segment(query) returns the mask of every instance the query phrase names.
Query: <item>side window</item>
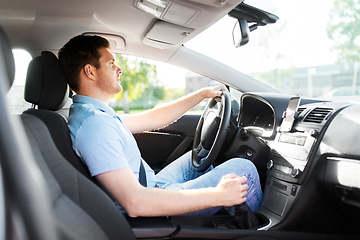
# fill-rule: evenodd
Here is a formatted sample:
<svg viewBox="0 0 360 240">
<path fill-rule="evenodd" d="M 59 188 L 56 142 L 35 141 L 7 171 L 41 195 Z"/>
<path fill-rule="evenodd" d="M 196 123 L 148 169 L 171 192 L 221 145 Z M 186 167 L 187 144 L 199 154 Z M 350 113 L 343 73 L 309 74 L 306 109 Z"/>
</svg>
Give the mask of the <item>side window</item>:
<svg viewBox="0 0 360 240">
<path fill-rule="evenodd" d="M 189 94 L 201 88 L 217 85 L 219 85 L 219 82 L 209 78 L 193 72 L 187 72 L 185 75 L 185 94 Z M 206 106 L 208 99 L 205 99 L 191 110 L 187 113 L 189 114 L 201 114 L 203 110 Z"/>
<path fill-rule="evenodd" d="M 32 105 L 24 100 L 24 89 L 27 70 L 28 65 L 32 58 L 29 53 L 23 50 L 13 50 L 13 53 L 15 61 L 15 69 L 16 69 L 14 81 L 11 87 L 6 96 L 11 113 L 20 113 L 29 108 Z"/>
<path fill-rule="evenodd" d="M 123 90 L 118 94 L 113 96 L 109 105 L 119 113 L 137 113 L 171 101 L 204 87 L 218 84 L 213 80 L 181 68 L 168 64 L 147 59 L 121 54 L 115 54 L 117 64 L 123 71 L 120 79 Z M 189 113 L 196 114 L 202 111 L 208 101 L 204 101 L 192 109 Z"/>
</svg>

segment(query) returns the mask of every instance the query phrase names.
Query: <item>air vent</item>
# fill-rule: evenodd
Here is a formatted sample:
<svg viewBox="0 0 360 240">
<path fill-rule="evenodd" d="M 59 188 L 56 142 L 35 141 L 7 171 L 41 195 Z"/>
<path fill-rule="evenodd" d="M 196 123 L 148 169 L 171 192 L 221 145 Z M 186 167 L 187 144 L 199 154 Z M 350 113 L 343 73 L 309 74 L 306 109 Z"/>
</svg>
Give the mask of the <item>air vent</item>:
<svg viewBox="0 0 360 240">
<path fill-rule="evenodd" d="M 333 110 L 334 109 L 328 108 L 315 108 L 308 114 L 304 120 L 304 122 L 318 123 L 318 124 L 322 123 L 322 122 L 329 113 L 329 112 Z"/>
<path fill-rule="evenodd" d="M 299 117 L 300 115 L 306 108 L 304 107 L 299 107 L 297 110 L 298 114 Z"/>
</svg>

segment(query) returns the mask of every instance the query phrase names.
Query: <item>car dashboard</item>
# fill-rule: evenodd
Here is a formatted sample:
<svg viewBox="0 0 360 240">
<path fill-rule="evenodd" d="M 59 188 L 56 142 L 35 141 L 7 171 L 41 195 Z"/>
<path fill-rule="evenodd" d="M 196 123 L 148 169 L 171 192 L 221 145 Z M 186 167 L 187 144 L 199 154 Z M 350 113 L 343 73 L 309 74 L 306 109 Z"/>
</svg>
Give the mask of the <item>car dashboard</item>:
<svg viewBox="0 0 360 240">
<path fill-rule="evenodd" d="M 237 119 L 238 133 L 235 138 L 227 153 L 229 157 L 239 156 L 249 159 L 257 166 L 260 176 L 263 180 L 263 186 L 264 196 L 262 205 L 258 211 L 269 219 L 268 225 L 262 229 L 281 229 L 285 225 L 281 222 L 285 217 L 288 225 L 292 223 L 296 226 L 300 219 L 304 220 L 318 217 L 307 211 L 312 207 L 324 204 L 321 200 L 316 201 L 313 196 L 320 192 L 321 199 L 331 199 L 332 203 L 326 202 L 331 206 L 338 204 L 358 213 L 360 204 L 360 176 L 360 152 L 359 147 L 360 141 L 357 135 L 360 130 L 360 105 L 353 103 L 324 101 L 306 98 L 301 99 L 291 131 L 279 131 L 291 96 L 273 93 L 244 93 L 240 99 L 240 111 Z M 325 221 L 319 225 L 326 229 L 333 225 L 341 228 L 349 223 L 329 223 Z M 332 214 L 345 215 L 327 210 L 319 213 L 325 216 Z M 314 222 L 310 220 L 308 228 Z"/>
</svg>

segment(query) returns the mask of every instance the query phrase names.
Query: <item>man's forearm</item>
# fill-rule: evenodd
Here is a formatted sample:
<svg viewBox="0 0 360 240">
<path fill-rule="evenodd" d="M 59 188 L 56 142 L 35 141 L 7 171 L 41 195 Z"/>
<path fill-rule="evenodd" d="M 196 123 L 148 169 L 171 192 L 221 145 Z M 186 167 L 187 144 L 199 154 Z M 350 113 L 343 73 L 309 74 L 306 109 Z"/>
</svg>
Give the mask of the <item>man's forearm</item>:
<svg viewBox="0 0 360 240">
<path fill-rule="evenodd" d="M 159 129 L 168 125 L 176 120 L 189 110 L 194 107 L 206 98 L 213 97 L 217 96 L 221 94 L 219 86 L 218 90 L 214 88 L 207 88 L 201 89 L 195 92 L 173 101 L 160 107 L 152 109 L 143 113 L 138 114 L 129 116 L 125 116 L 125 124 L 132 133 L 137 133 L 149 130 Z"/>
<path fill-rule="evenodd" d="M 155 108 L 149 111 L 151 117 L 157 125 L 153 129 L 161 128 L 173 122 L 179 118 L 185 113 L 194 107 L 207 97 L 206 96 L 202 89 L 186 96 L 171 102 L 158 108 Z"/>
<path fill-rule="evenodd" d="M 221 188 L 211 188 L 195 190 L 189 190 L 175 191 L 157 188 L 146 188 L 140 185 L 134 174 L 130 168 L 123 168 L 101 174 L 96 176 L 99 181 L 125 210 L 131 217 L 144 216 L 165 216 L 183 214 L 207 208 L 218 205 L 221 205 L 221 201 L 218 199 L 221 195 Z"/>
<path fill-rule="evenodd" d="M 230 206 L 242 203 L 246 200 L 246 193 L 248 186 L 244 183 L 248 180 L 244 177 L 239 177 L 234 174 L 227 175 L 221 179 L 219 184 L 215 187 L 211 188 L 174 191 L 165 189 L 153 188 L 145 188 L 141 186 L 130 168 L 125 168 L 104 173 L 96 176 L 100 182 L 126 211 L 131 217 L 144 216 L 164 216 L 184 214 L 216 206 Z"/>
<path fill-rule="evenodd" d="M 213 207 L 222 205 L 219 199 L 217 199 L 218 191 L 216 188 L 211 188 L 192 190 L 186 190 L 176 191 L 154 188 L 143 188 L 139 194 L 139 198 L 134 199 L 131 204 L 125 207 L 124 208 L 130 217 L 147 216 L 164 216 L 179 215 L 193 212 Z"/>
<path fill-rule="evenodd" d="M 176 191 L 154 188 L 147 189 L 142 187 L 138 195 L 137 202 L 130 209 L 135 211 L 128 212 L 130 216 L 136 217 L 137 216 L 163 216 L 180 215 L 214 207 L 229 206 L 233 206 L 245 202 L 248 186 L 246 183 L 247 179 L 244 177 L 239 177 L 234 174 L 230 174 L 222 178 L 219 184 L 215 187 L 200 189 L 191 189 Z"/>
</svg>

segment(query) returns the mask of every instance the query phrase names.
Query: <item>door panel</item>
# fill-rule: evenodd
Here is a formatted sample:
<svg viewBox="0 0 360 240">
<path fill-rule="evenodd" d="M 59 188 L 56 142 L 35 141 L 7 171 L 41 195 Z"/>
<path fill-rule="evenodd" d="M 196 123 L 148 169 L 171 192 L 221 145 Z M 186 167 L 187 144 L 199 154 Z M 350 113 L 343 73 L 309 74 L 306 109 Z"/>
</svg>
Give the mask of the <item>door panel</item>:
<svg viewBox="0 0 360 240">
<path fill-rule="evenodd" d="M 142 156 L 151 167 L 157 172 L 174 160 L 176 159 L 188 151 L 190 151 L 192 146 L 195 130 L 198 122 L 200 118 L 200 115 L 184 115 L 174 123 L 160 130 L 135 134 L 134 136 L 138 144 Z"/>
</svg>

